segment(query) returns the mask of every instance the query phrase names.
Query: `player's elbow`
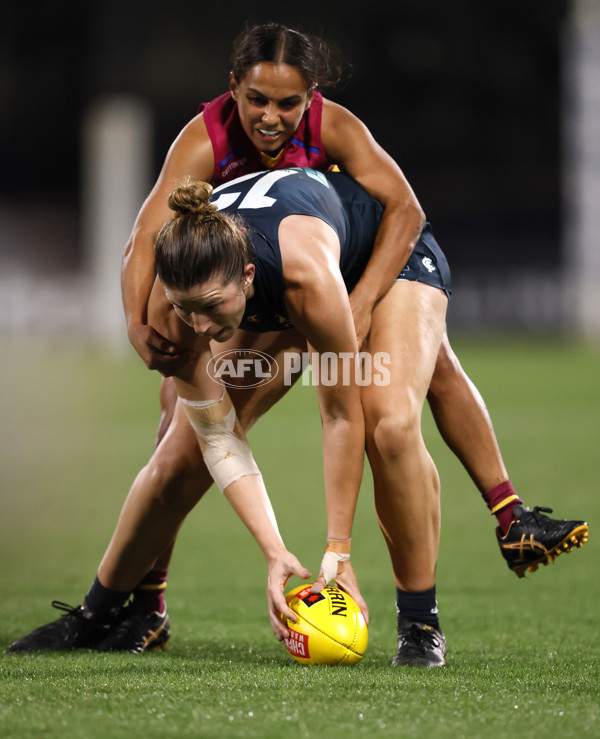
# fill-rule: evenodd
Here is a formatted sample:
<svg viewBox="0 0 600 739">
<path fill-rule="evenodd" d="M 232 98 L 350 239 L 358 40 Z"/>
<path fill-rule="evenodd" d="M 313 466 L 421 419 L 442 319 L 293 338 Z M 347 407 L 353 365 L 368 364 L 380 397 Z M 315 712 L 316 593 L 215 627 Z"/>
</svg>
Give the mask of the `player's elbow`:
<svg viewBox="0 0 600 739">
<path fill-rule="evenodd" d="M 133 239 L 130 237 L 127 242 L 123 251 L 121 259 L 121 266 L 123 271 L 126 270 L 130 260 L 133 248 Z"/>
<path fill-rule="evenodd" d="M 418 239 L 426 222 L 426 215 L 420 204 L 412 192 L 404 193 L 402 197 L 391 199 L 384 205 L 384 212 L 386 217 L 396 222 L 405 233 L 409 234 L 409 240 L 414 245 Z"/>
<path fill-rule="evenodd" d="M 410 205 L 409 209 L 413 215 L 418 233 L 420 235 L 423 228 L 424 228 L 426 221 L 426 216 L 424 211 L 416 199 L 415 202 Z"/>
<path fill-rule="evenodd" d="M 401 210 L 401 217 L 407 228 L 411 234 L 411 242 L 416 243 L 426 222 L 426 218 L 425 213 L 415 197 L 409 197 L 403 202 Z"/>
</svg>

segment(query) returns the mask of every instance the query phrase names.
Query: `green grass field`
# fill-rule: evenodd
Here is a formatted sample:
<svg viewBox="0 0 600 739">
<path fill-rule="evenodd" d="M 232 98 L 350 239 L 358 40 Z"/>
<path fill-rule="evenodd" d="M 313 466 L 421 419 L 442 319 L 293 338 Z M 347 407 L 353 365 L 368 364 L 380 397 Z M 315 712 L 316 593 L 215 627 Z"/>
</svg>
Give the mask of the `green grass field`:
<svg viewBox="0 0 600 739">
<path fill-rule="evenodd" d="M 259 549 L 217 491 L 211 491 L 185 523 L 174 557 L 167 596 L 174 633 L 167 652 L 137 656 L 84 653 L 0 657 L 0 736 L 12 739 L 31 737 L 91 738 L 170 737 L 559 737 L 600 736 L 598 611 L 600 602 L 598 459 L 600 454 L 600 351 L 552 341 L 459 340 L 455 344 L 463 364 L 486 398 L 513 482 L 529 505 L 549 505 L 559 517 L 587 518 L 591 530 L 589 544 L 519 581 L 499 556 L 492 520 L 466 473 L 443 445 L 427 411 L 424 420 L 426 438 L 442 478 L 443 529 L 438 572 L 439 612 L 450 650 L 445 670 L 392 669 L 388 664 L 395 650 L 394 590 L 386 550 L 374 517 L 370 476 L 367 468 L 353 538 L 353 562 L 371 610 L 370 646 L 361 664 L 348 668 L 304 668 L 297 665 L 271 634 L 265 607 L 265 567 Z M 147 371 L 131 351 L 121 358 L 103 357 L 101 351 L 57 342 L 50 346 L 3 340 L 0 401 L 2 418 L 0 547 L 2 608 L 0 650 L 32 628 L 61 615 L 48 606 L 52 598 L 78 604 L 91 583 L 129 485 L 151 450 L 156 423 L 158 377 Z M 318 568 L 325 534 L 320 455 L 320 429 L 313 389 L 298 386 L 254 429 L 251 438 L 289 548 L 310 568 Z"/>
</svg>

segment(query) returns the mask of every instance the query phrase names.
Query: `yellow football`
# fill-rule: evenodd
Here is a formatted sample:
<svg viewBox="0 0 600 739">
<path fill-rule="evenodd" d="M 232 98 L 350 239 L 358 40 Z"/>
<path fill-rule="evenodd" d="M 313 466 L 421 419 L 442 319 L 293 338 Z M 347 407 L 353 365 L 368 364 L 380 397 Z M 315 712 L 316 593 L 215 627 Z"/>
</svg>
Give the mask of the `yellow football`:
<svg viewBox="0 0 600 739">
<path fill-rule="evenodd" d="M 318 594 L 311 593 L 311 584 L 297 587 L 286 595 L 287 604 L 298 617 L 297 624 L 287 619 L 287 624 L 290 633 L 284 644 L 294 659 L 301 664 L 347 665 L 359 662 L 366 650 L 368 641 L 368 629 L 363 615 L 353 598 L 345 592 L 335 587 L 327 586 Z"/>
</svg>

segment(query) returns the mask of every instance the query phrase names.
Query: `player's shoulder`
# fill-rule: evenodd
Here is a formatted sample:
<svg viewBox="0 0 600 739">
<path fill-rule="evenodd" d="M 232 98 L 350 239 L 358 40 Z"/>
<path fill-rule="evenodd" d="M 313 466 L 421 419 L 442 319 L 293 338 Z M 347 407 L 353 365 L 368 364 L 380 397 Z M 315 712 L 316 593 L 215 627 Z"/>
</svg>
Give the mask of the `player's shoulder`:
<svg viewBox="0 0 600 739">
<path fill-rule="evenodd" d="M 334 124 L 341 121 L 356 119 L 356 116 L 347 108 L 327 98 L 323 97 L 322 120 L 322 126 Z"/>
<path fill-rule="evenodd" d="M 167 156 L 167 163 L 181 170 L 181 176 L 188 174 L 198 178 L 210 181 L 212 177 L 214 165 L 214 156 L 212 143 L 204 119 L 204 114 L 200 113 L 190 120 L 182 129 L 172 144 Z"/>
<path fill-rule="evenodd" d="M 186 141 L 189 139 L 195 140 L 209 138 L 204 111 L 199 113 L 198 113 L 185 124 L 175 140 L 175 143 L 182 140 Z"/>
<path fill-rule="evenodd" d="M 348 108 L 327 98 L 323 98 L 322 126 L 323 128 L 327 125 L 346 124 L 355 124 L 364 125 L 360 119 Z"/>
<path fill-rule="evenodd" d="M 353 113 L 347 108 L 339 104 L 329 100 L 324 100 L 321 129 L 321 137 L 326 151 L 331 147 L 339 148 L 339 145 L 346 143 L 350 144 L 353 137 L 364 135 L 367 131 L 366 125 Z"/>
</svg>

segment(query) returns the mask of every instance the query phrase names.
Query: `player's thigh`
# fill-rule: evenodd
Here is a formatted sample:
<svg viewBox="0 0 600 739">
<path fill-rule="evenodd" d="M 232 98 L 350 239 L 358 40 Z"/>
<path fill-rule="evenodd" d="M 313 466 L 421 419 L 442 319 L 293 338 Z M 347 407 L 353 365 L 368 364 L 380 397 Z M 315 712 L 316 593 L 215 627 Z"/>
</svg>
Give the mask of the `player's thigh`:
<svg viewBox="0 0 600 739">
<path fill-rule="evenodd" d="M 178 396 L 176 387 L 173 378 L 162 377 L 159 394 L 160 408 L 161 412 L 158 429 L 156 443 L 156 447 L 161 442 L 168 430 L 173 418 Z"/>
<path fill-rule="evenodd" d="M 171 481 L 194 477 L 204 470 L 202 453 L 199 446 L 196 434 L 189 421 L 181 403 L 175 402 L 171 421 L 155 450 L 150 463 L 153 469 L 154 476 L 161 479 L 164 488 Z"/>
<path fill-rule="evenodd" d="M 430 385 L 430 394 L 442 400 L 444 395 L 452 392 L 453 388 L 457 382 L 462 379 L 464 375 L 464 371 L 450 343 L 446 329 L 443 336 Z"/>
<path fill-rule="evenodd" d="M 285 370 L 300 363 L 296 361 L 306 349 L 306 340 L 296 329 L 288 329 L 280 332 L 266 332 L 262 333 L 239 330 L 226 342 L 218 344 L 213 342 L 212 346 L 213 356 L 219 355 L 230 360 L 230 366 L 235 366 L 236 359 L 257 358 L 257 363 L 246 362 L 235 376 L 221 376 L 221 381 L 225 380 L 225 385 L 234 405 L 241 424 L 247 430 L 270 408 L 281 399 L 294 383 L 299 374 L 291 374 Z"/>
<path fill-rule="evenodd" d="M 374 382 L 375 372 L 371 381 L 362 388 L 362 399 L 368 431 L 381 418 L 393 414 L 410 417 L 420 413 L 431 379 L 445 328 L 447 299 L 442 290 L 417 282 L 397 281 L 373 311 L 371 328 L 366 347 L 372 358 L 373 367 L 380 363 L 388 368 L 388 377 L 378 377 L 378 382 Z"/>
</svg>

